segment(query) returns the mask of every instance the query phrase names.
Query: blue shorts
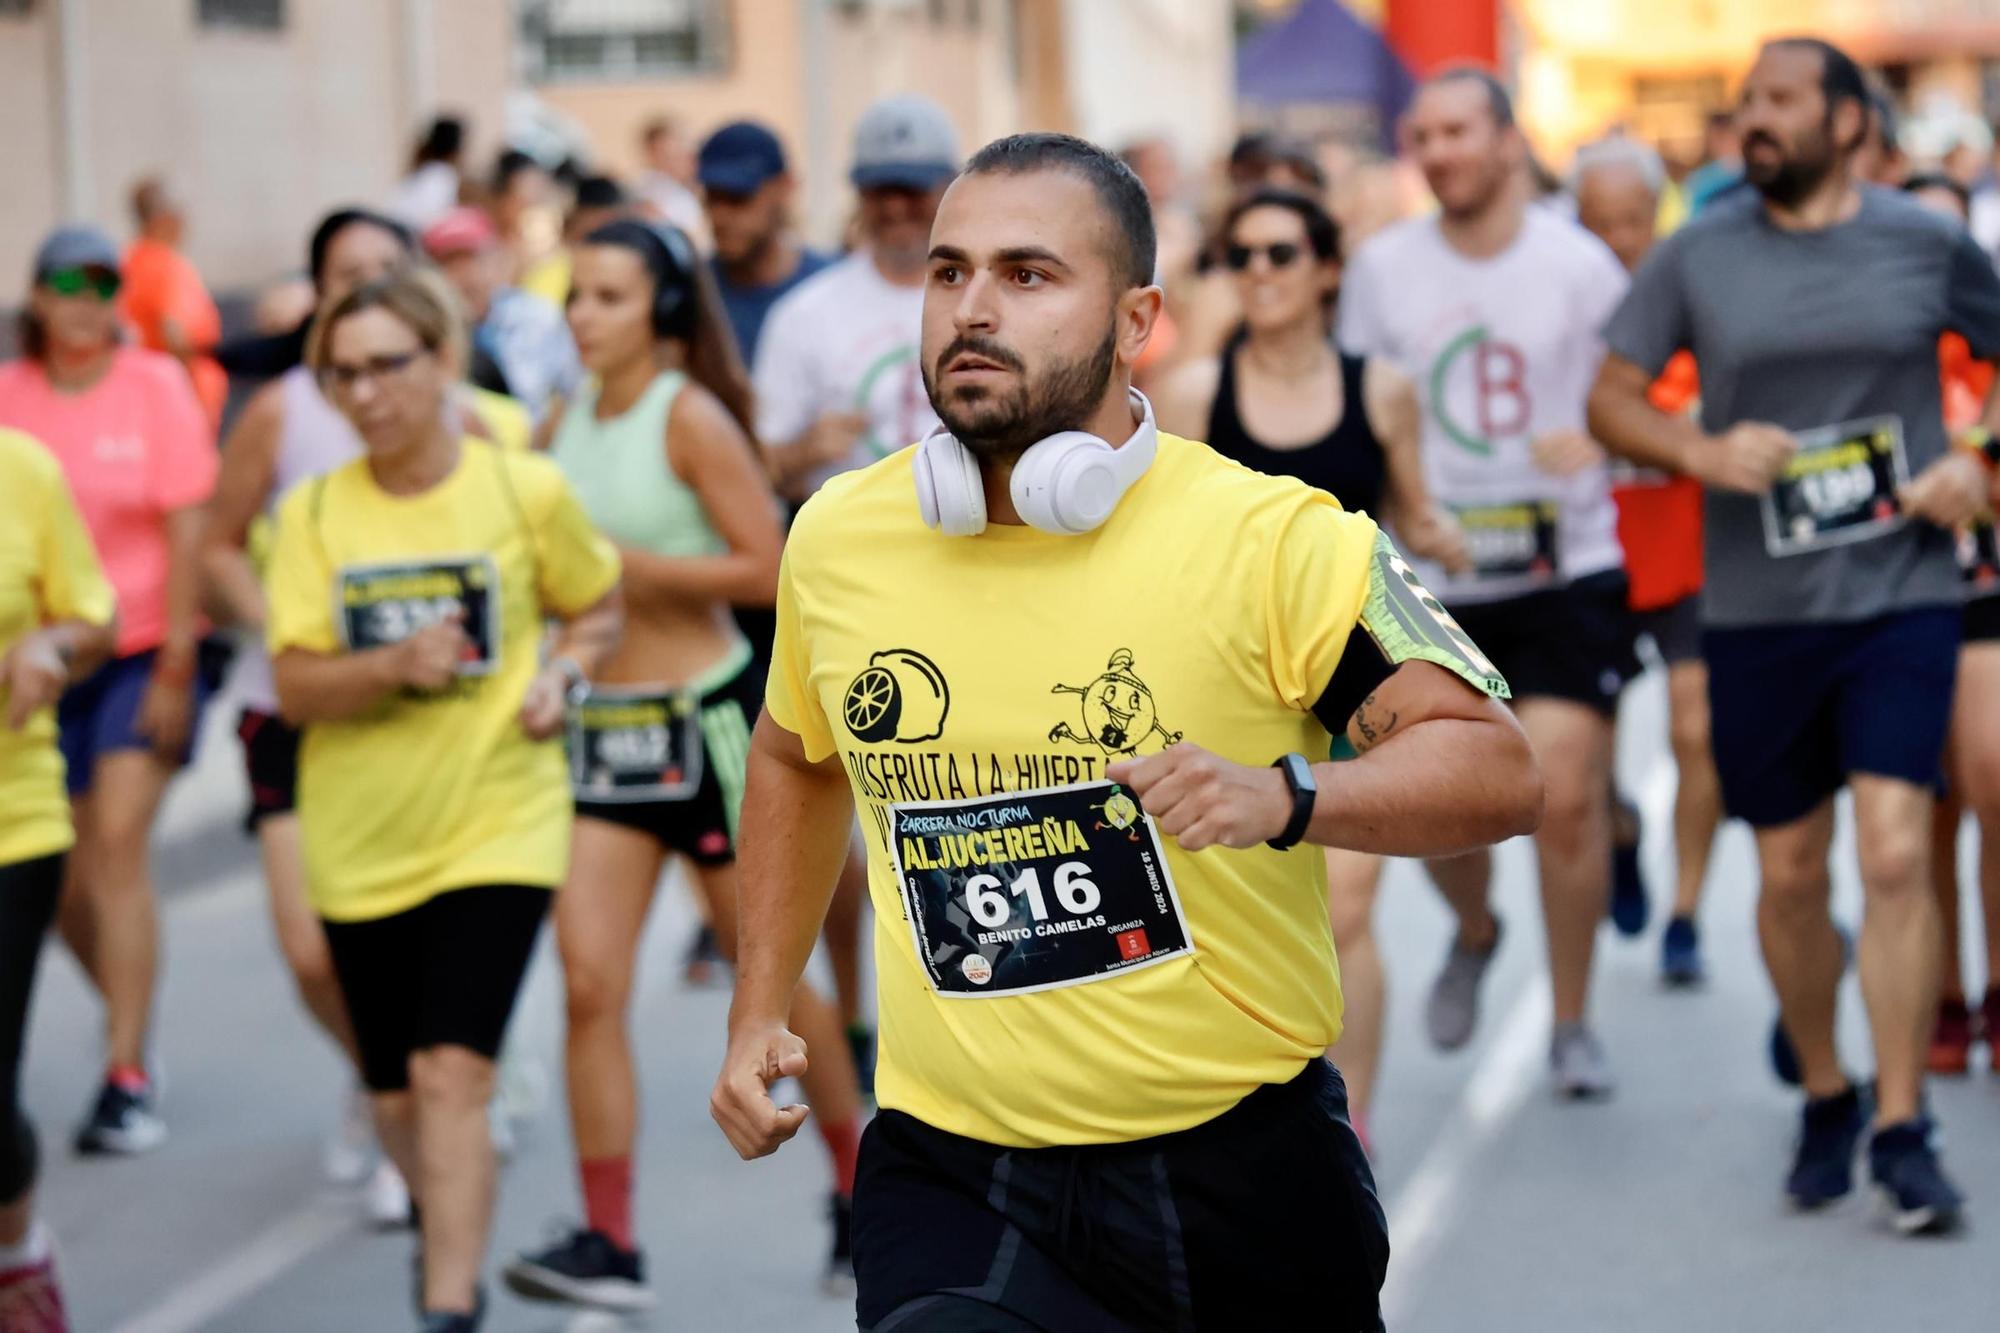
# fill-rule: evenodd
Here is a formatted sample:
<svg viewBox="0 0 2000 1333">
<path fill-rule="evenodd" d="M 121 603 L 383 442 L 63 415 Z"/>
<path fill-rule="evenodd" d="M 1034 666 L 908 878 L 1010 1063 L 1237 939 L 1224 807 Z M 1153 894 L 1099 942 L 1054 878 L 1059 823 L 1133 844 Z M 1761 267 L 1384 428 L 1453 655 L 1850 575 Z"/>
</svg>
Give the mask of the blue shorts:
<svg viewBox="0 0 2000 1333">
<path fill-rule="evenodd" d="M 1896 613 L 1864 622 L 1706 630 L 1702 653 L 1708 665 L 1714 754 L 1727 813 L 1758 827 L 1782 825 L 1805 817 L 1857 773 L 1893 778 L 1924 786 L 1939 786 L 1963 626 L 1963 611 L 1955 606 Z"/>
<path fill-rule="evenodd" d="M 110 661 L 64 693 L 58 706 L 59 745 L 66 765 L 67 792 L 73 797 L 88 793 L 99 757 L 121 750 L 152 750 L 151 741 L 136 731 L 137 717 L 157 652 L 146 650 Z M 192 715 L 187 751 L 179 758 L 182 767 L 192 759 L 204 711 L 216 678 L 207 652 L 194 674 Z"/>
</svg>

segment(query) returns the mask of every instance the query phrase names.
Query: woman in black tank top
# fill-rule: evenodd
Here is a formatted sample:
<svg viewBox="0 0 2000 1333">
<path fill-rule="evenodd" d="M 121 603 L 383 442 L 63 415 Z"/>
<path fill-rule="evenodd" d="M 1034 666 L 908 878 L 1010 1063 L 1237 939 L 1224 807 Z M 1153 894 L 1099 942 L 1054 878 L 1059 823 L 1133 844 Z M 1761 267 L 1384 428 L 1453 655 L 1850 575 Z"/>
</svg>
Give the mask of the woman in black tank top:
<svg viewBox="0 0 2000 1333">
<path fill-rule="evenodd" d="M 1224 259 L 1237 285 L 1245 322 L 1218 357 L 1184 365 L 1159 385 L 1153 397 L 1162 429 L 1208 442 L 1217 451 L 1263 473 L 1296 477 L 1335 496 L 1344 508 L 1384 520 L 1407 549 L 1451 564 L 1463 547 L 1455 526 L 1429 501 L 1417 455 L 1418 408 L 1413 385 L 1390 364 L 1343 355 L 1331 341 L 1332 313 L 1340 276 L 1338 227 L 1317 202 L 1302 194 L 1265 188 L 1238 204 L 1227 219 Z"/>
<path fill-rule="evenodd" d="M 1338 228 L 1317 202 L 1303 195 L 1265 189 L 1236 207 L 1227 221 L 1224 257 L 1241 297 L 1244 324 L 1219 357 L 1189 363 L 1165 378 L 1153 394 L 1161 429 L 1206 441 L 1217 451 L 1263 473 L 1296 477 L 1333 495 L 1344 508 L 1386 520 L 1405 549 L 1459 568 L 1466 561 L 1462 533 L 1429 499 L 1417 458 L 1419 408 L 1411 381 L 1386 363 L 1342 355 L 1331 341 L 1331 316 L 1340 276 Z M 1345 1020 L 1342 1040 L 1329 1052 L 1346 1076 L 1353 1123 L 1366 1142 L 1366 1119 L 1379 1055 L 1385 985 L 1371 924 L 1382 858 L 1328 849 L 1329 913 L 1339 954 Z"/>
</svg>

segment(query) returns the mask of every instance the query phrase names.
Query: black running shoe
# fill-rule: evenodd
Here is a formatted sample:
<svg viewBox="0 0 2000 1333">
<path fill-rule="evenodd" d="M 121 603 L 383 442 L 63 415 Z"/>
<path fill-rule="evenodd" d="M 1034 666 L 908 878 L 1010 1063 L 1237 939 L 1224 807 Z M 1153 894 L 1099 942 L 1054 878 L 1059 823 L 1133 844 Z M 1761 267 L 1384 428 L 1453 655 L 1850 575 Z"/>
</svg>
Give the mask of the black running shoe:
<svg viewBox="0 0 2000 1333">
<path fill-rule="evenodd" d="M 655 1305 L 655 1294 L 645 1284 L 642 1252 L 623 1250 L 603 1232 L 578 1228 L 546 1249 L 518 1256 L 504 1270 L 503 1279 L 511 1290 L 527 1299 L 559 1302 L 605 1310 L 623 1312 L 649 1310 Z"/>
<path fill-rule="evenodd" d="M 1808 1210 L 1818 1208 L 1845 1196 L 1852 1189 L 1853 1161 L 1867 1119 L 1859 1091 L 1851 1086 L 1846 1092 L 1832 1097 L 1808 1100 L 1803 1111 L 1801 1133 L 1786 1191 L 1798 1208 Z"/>
<path fill-rule="evenodd" d="M 1964 1198 L 1945 1176 L 1930 1142 L 1931 1123 L 1921 1118 L 1877 1130 L 1871 1141 L 1869 1151 L 1871 1178 L 1889 1211 L 1894 1229 L 1905 1235 L 1944 1235 L 1956 1230 L 1962 1218 Z"/>
<path fill-rule="evenodd" d="M 482 1288 L 475 1294 L 475 1308 L 471 1313 L 455 1312 L 421 1312 L 419 1318 L 419 1333 L 477 1333 L 482 1324 L 486 1309 L 485 1294 Z"/>
<path fill-rule="evenodd" d="M 691 989 L 706 989 L 729 986 L 730 982 L 730 969 L 720 947 L 719 938 L 712 926 L 705 923 L 698 926 L 685 949 L 683 964 L 683 984 Z"/>
<path fill-rule="evenodd" d="M 1609 909 L 1612 920 L 1619 933 L 1629 938 L 1643 934 L 1649 920 L 1650 904 L 1640 865 L 1641 826 L 1638 809 L 1622 795 L 1614 801 L 1613 880 Z"/>
<path fill-rule="evenodd" d="M 862 1094 L 871 1101 L 874 1097 L 874 1082 L 876 1059 L 876 1034 L 864 1023 L 852 1023 L 846 1029 L 846 1035 Z"/>
<path fill-rule="evenodd" d="M 853 1207 L 851 1197 L 836 1194 L 831 1197 L 830 1210 L 833 1226 L 833 1242 L 824 1283 L 827 1293 L 836 1296 L 851 1295 L 855 1288 L 855 1274 L 852 1247 L 852 1231 Z"/>
<path fill-rule="evenodd" d="M 164 1143 L 167 1133 L 165 1125 L 152 1110 L 152 1097 L 149 1089 L 131 1089 L 108 1079 L 102 1087 L 90 1113 L 78 1130 L 74 1147 L 78 1154 L 137 1156 L 151 1151 Z"/>
</svg>

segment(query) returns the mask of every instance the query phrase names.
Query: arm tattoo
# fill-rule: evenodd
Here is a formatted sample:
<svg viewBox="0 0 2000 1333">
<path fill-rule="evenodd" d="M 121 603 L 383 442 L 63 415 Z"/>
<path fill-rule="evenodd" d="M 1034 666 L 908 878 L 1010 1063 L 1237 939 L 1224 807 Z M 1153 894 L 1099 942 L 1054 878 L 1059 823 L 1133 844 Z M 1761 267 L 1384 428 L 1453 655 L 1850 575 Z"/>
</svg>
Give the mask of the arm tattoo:
<svg viewBox="0 0 2000 1333">
<path fill-rule="evenodd" d="M 1354 726 L 1361 736 L 1363 744 L 1357 748 L 1364 750 L 1371 748 L 1387 737 L 1397 725 L 1399 714 L 1391 711 L 1384 720 L 1376 693 L 1370 693 L 1356 710 L 1354 717 Z"/>
</svg>

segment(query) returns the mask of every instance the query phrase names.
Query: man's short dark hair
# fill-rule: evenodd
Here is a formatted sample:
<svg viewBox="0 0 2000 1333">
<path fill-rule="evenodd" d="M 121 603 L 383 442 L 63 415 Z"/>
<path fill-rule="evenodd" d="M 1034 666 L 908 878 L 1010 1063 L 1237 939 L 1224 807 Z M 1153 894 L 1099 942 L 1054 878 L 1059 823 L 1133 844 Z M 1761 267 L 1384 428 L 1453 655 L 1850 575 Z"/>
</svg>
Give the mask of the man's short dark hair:
<svg viewBox="0 0 2000 1333">
<path fill-rule="evenodd" d="M 1840 48 L 1820 38 L 1808 36 L 1776 38 L 1766 44 L 1766 49 L 1785 49 L 1809 51 L 1818 54 L 1822 64 L 1820 84 L 1826 106 L 1826 116 L 1830 122 L 1839 101 L 1854 101 L 1861 112 L 1864 122 L 1863 135 L 1871 110 L 1870 86 L 1859 65 Z M 1859 144 L 1845 146 L 1851 150 Z"/>
<path fill-rule="evenodd" d="M 972 156 L 960 175 L 1003 173 L 1012 174 L 1059 170 L 1079 176 L 1092 186 L 1105 213 L 1113 241 L 1110 257 L 1113 274 L 1126 287 L 1141 287 L 1153 284 L 1156 266 L 1157 242 L 1150 200 L 1132 168 L 1107 151 L 1079 137 L 1057 133 L 1037 132 L 1018 134 L 991 142 Z"/>
<path fill-rule="evenodd" d="M 1232 147 L 1228 161 L 1228 169 L 1232 178 L 1248 178 L 1259 180 L 1268 176 L 1273 169 L 1282 166 L 1313 190 L 1322 192 L 1326 187 L 1325 174 L 1311 146 L 1301 139 L 1266 130 L 1252 130 L 1240 135 Z"/>
<path fill-rule="evenodd" d="M 504 194 L 515 177 L 528 170 L 542 170 L 541 163 L 529 153 L 511 148 L 502 152 L 496 160 L 492 178 L 492 187 L 495 194 Z"/>
<path fill-rule="evenodd" d="M 601 175 L 588 175 L 579 179 L 576 186 L 574 206 L 578 209 L 603 209 L 622 208 L 630 201 L 624 187 L 614 178 Z"/>
<path fill-rule="evenodd" d="M 1455 65 L 1440 71 L 1425 81 L 1422 87 L 1426 88 L 1451 83 L 1470 83 L 1476 85 L 1486 96 L 1489 110 L 1496 128 L 1505 129 L 1516 125 L 1516 116 L 1511 94 L 1497 76 L 1490 70 L 1478 65 Z"/>
</svg>

